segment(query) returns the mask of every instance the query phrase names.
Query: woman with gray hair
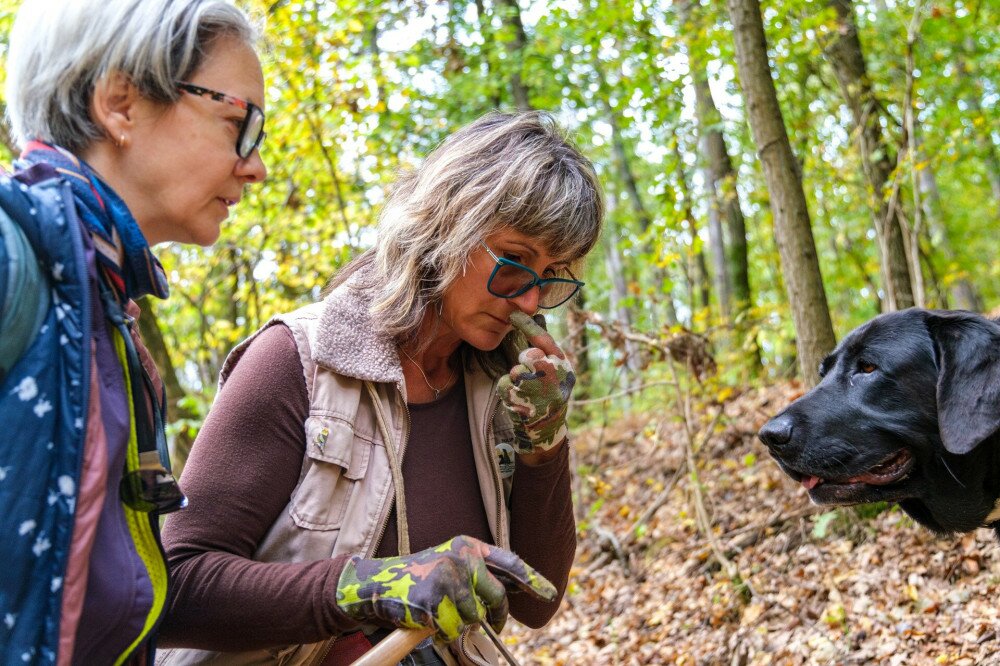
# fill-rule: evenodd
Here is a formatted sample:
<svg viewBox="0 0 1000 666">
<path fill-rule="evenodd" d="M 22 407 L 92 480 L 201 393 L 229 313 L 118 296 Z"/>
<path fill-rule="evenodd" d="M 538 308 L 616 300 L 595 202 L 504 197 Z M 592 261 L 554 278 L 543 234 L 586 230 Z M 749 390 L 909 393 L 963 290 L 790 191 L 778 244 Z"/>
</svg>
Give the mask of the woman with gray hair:
<svg viewBox="0 0 1000 666">
<path fill-rule="evenodd" d="M 167 240 L 211 245 L 246 185 L 262 181 L 267 173 L 257 149 L 263 136 L 263 77 L 255 49 L 256 33 L 245 15 L 230 3 L 213 0 L 31 0 L 23 3 L 11 31 L 6 96 L 10 122 L 23 150 L 12 176 L 0 179 L 0 465 L 0 559 L 5 569 L 0 581 L 0 663 L 117 664 L 152 658 L 153 638 L 166 605 L 168 576 L 159 537 L 159 517 L 187 503 L 170 473 L 164 428 L 165 396 L 154 366 L 137 333 L 135 299 L 148 295 L 167 297 L 167 277 L 149 247 Z"/>
<path fill-rule="evenodd" d="M 475 625 L 500 630 L 509 612 L 528 626 L 543 626 L 558 608 L 576 548 L 565 416 L 575 377 L 564 354 L 531 314 L 566 303 L 583 284 L 577 278 L 582 260 L 599 239 L 604 207 L 593 168 L 546 115 L 493 113 L 456 132 L 396 184 L 381 214 L 376 245 L 340 272 L 325 300 L 276 318 L 232 352 L 223 369 L 221 390 L 191 453 L 183 477 L 191 508 L 168 518 L 163 536 L 177 588 L 162 643 L 189 648 L 161 651 L 158 663 L 348 663 L 395 627 L 429 628 L 437 635 L 411 656 L 415 663 L 478 663 L 493 651 Z"/>
</svg>

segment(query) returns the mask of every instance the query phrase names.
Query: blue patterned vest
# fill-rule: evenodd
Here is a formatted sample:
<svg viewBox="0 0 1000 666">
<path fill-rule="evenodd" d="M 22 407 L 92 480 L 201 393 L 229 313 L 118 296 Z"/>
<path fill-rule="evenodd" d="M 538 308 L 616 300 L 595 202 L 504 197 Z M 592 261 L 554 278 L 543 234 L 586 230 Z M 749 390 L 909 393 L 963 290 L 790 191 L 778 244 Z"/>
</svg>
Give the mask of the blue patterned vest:
<svg viewBox="0 0 1000 666">
<path fill-rule="evenodd" d="M 84 449 L 90 381 L 91 298 L 82 226 L 76 218 L 72 192 L 51 168 L 35 167 L 18 179 L 0 178 L 0 208 L 18 225 L 33 248 L 50 290 L 46 313 L 36 336 L 0 383 L 0 611 L 0 663 L 51 663 L 55 658 L 58 644 L 63 575 L 69 554 L 82 453 Z M 0 242 L 0 266 L 7 262 Z"/>
</svg>

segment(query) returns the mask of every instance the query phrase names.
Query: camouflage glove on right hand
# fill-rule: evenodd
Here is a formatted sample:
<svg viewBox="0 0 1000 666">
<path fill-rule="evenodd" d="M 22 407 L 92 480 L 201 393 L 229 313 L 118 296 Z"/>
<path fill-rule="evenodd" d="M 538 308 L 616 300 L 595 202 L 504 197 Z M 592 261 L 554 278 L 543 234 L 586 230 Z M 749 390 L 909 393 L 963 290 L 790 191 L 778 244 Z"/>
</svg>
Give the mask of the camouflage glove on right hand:
<svg viewBox="0 0 1000 666">
<path fill-rule="evenodd" d="M 576 379 L 572 366 L 549 333 L 524 312 L 516 311 L 510 315 L 510 322 L 524 334 L 531 346 L 519 353 L 519 364 L 498 381 L 498 390 L 501 401 L 512 417 L 515 433 L 515 448 L 519 454 L 528 454 L 547 451 L 563 443 L 567 438 L 566 418 L 569 399 Z"/>
<path fill-rule="evenodd" d="M 354 556 L 347 564 L 338 582 L 337 603 L 346 614 L 358 621 L 391 626 L 413 628 L 432 627 L 447 643 L 457 639 L 465 627 L 486 621 L 497 631 L 502 629 L 508 614 L 507 591 L 523 590 L 542 600 L 552 601 L 557 593 L 553 585 L 510 551 L 491 546 L 471 537 L 459 536 L 441 545 L 406 556 L 367 559 Z"/>
</svg>

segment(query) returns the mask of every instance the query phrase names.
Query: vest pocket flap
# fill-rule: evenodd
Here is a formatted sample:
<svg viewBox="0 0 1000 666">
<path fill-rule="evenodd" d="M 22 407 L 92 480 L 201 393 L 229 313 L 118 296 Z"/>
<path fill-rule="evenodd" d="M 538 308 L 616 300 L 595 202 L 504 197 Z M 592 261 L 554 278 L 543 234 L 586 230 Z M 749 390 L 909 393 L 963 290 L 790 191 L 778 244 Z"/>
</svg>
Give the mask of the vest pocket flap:
<svg viewBox="0 0 1000 666">
<path fill-rule="evenodd" d="M 350 427 L 343 420 L 325 416 L 309 416 L 306 421 L 306 456 L 302 477 L 291 498 L 290 515 L 298 527 L 313 530 L 333 530 L 341 527 L 358 480 L 364 477 L 371 454 L 372 443 L 356 436 Z"/>
<path fill-rule="evenodd" d="M 321 416 L 309 416 L 305 422 L 306 440 L 306 455 L 313 460 L 336 465 L 343 468 L 346 479 L 357 480 L 363 478 L 370 458 L 372 445 L 357 436 L 349 426 L 339 419 Z"/>
</svg>

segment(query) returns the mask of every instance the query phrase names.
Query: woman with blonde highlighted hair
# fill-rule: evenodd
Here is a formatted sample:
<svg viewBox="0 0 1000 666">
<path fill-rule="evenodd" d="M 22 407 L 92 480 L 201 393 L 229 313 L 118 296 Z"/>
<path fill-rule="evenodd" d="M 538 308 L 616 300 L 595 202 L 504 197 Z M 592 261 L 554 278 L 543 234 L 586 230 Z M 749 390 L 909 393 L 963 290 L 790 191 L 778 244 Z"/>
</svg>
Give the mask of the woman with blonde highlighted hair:
<svg viewBox="0 0 1000 666">
<path fill-rule="evenodd" d="M 481 663 L 496 657 L 476 626 L 500 630 L 509 612 L 528 626 L 543 626 L 558 608 L 575 550 L 575 528 L 571 503 L 566 411 L 575 376 L 564 354 L 532 315 L 564 304 L 581 288 L 580 264 L 600 236 L 604 205 L 593 168 L 544 113 L 492 113 L 453 134 L 394 186 L 381 214 L 376 245 L 339 272 L 325 300 L 275 319 L 233 351 L 223 370 L 221 391 L 193 449 L 182 480 L 191 500 L 190 509 L 167 520 L 165 542 L 177 590 L 162 640 L 179 648 L 163 652 L 161 663 L 252 663 L 281 658 L 283 663 L 349 663 L 395 627 L 432 628 L 436 634 L 409 657 L 416 663 Z"/>
</svg>

